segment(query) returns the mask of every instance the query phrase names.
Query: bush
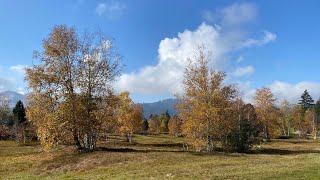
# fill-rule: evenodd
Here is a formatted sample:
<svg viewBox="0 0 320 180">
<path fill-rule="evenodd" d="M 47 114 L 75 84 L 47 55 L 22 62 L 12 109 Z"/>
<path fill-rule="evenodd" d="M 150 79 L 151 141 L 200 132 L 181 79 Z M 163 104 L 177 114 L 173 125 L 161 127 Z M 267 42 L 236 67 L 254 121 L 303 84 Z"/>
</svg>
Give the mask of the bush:
<svg viewBox="0 0 320 180">
<path fill-rule="evenodd" d="M 11 131 L 8 127 L 4 125 L 0 125 L 0 140 L 6 140 L 11 139 L 13 135 Z"/>
<path fill-rule="evenodd" d="M 239 115 L 238 125 L 237 129 L 235 129 L 226 137 L 224 142 L 223 143 L 224 149 L 229 150 L 231 150 L 239 152 L 246 152 L 250 150 L 253 144 L 258 142 L 259 132 L 258 124 L 257 122 L 257 118 L 254 107 L 250 104 L 246 104 L 241 108 L 240 117 Z"/>
<path fill-rule="evenodd" d="M 246 119 L 244 120 L 242 120 L 240 126 L 240 130 L 238 131 L 234 131 L 233 133 L 229 135 L 229 149 L 231 149 L 238 152 L 245 152 L 249 151 L 254 143 L 257 142 L 258 132 L 256 128 Z"/>
</svg>

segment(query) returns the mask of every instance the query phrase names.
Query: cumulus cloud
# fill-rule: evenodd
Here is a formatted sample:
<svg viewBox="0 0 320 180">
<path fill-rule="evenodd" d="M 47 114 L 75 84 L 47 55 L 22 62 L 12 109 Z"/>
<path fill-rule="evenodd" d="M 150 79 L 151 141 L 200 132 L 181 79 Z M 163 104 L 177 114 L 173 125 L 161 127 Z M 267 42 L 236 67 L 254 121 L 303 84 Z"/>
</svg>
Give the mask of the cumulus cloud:
<svg viewBox="0 0 320 180">
<path fill-rule="evenodd" d="M 209 62 L 211 67 L 218 70 L 222 70 L 229 60 L 227 54 L 241 47 L 235 47 L 235 43 L 241 45 L 241 43 L 244 39 L 244 37 L 235 37 L 231 39 L 222 35 L 221 29 L 218 27 L 209 25 L 203 22 L 195 31 L 187 30 L 181 33 L 178 33 L 177 37 L 164 39 L 160 42 L 158 52 L 158 64 L 154 66 L 148 66 L 143 68 L 136 72 L 125 74 L 121 76 L 117 84 L 117 90 L 126 90 L 133 93 L 146 94 L 173 94 L 181 92 L 181 85 L 184 69 L 188 62 L 188 58 L 192 57 L 198 45 L 203 45 L 206 49 L 211 52 L 212 56 L 210 56 Z M 236 75 L 241 75 L 253 73 L 254 68 L 249 66 L 236 72 Z"/>
<path fill-rule="evenodd" d="M 252 38 L 245 40 L 247 41 L 244 41 L 242 46 L 245 47 L 259 46 L 264 45 L 271 42 L 275 41 L 277 37 L 277 35 L 273 33 L 268 31 L 265 31 L 263 32 L 264 34 L 263 38 L 259 39 L 250 39 Z"/>
<path fill-rule="evenodd" d="M 245 24 L 251 22 L 255 20 L 258 14 L 258 9 L 256 5 L 252 3 L 235 3 L 231 5 L 224 8 L 213 11 L 206 10 L 202 12 L 202 17 L 208 22 L 218 22 L 223 26 L 227 27 L 232 26 L 236 26 Z"/>
<path fill-rule="evenodd" d="M 6 91 L 9 90 L 13 90 L 14 88 L 14 82 L 13 80 L 8 78 L 0 77 L 0 92 Z"/>
<path fill-rule="evenodd" d="M 168 93 L 172 94 L 181 91 L 181 82 L 183 75 L 184 68 L 188 62 L 188 58 L 192 57 L 195 49 L 200 45 L 204 45 L 207 50 L 211 51 L 213 55 L 209 63 L 218 68 L 224 59 L 223 56 L 228 47 L 224 47 L 223 44 L 218 44 L 220 38 L 219 31 L 214 27 L 203 23 L 194 31 L 186 30 L 174 38 L 165 38 L 160 42 L 158 52 L 158 64 L 155 66 L 148 66 L 135 73 L 125 74 L 121 76 L 117 84 L 118 89 L 123 90 L 127 90 L 134 93 L 149 94 L 164 93 Z"/>
<path fill-rule="evenodd" d="M 0 92 L 7 91 L 15 91 L 23 94 L 25 90 L 25 84 L 24 80 L 25 72 L 26 65 L 14 65 L 10 67 L 0 67 Z"/>
<path fill-rule="evenodd" d="M 11 70 L 18 73 L 24 74 L 25 72 L 26 67 L 27 69 L 27 65 L 13 65 L 15 66 L 11 66 L 10 69 Z"/>
<path fill-rule="evenodd" d="M 99 3 L 96 8 L 95 11 L 99 16 L 104 16 L 110 19 L 112 19 L 122 14 L 122 13 L 126 8 L 125 4 L 122 3 L 117 1 L 108 1 L 110 2 L 103 3 Z"/>
<path fill-rule="evenodd" d="M 182 91 L 182 82 L 184 70 L 188 62 L 188 58 L 192 58 L 198 46 L 204 46 L 207 51 L 211 54 L 209 62 L 211 68 L 217 70 L 230 71 L 230 63 L 235 64 L 243 60 L 243 56 L 238 59 L 230 58 L 229 54 L 236 53 L 245 48 L 249 48 L 253 46 L 259 46 L 274 41 L 276 36 L 266 30 L 262 39 L 249 38 L 240 26 L 232 28 L 226 27 L 228 25 L 238 25 L 252 21 L 256 16 L 257 12 L 255 5 L 246 3 L 243 4 L 235 4 L 218 11 L 217 12 L 221 21 L 219 24 L 212 25 L 204 22 L 194 30 L 187 29 L 182 32 L 178 33 L 176 37 L 167 37 L 160 41 L 158 52 L 158 63 L 153 66 L 146 66 L 135 72 L 123 74 L 116 83 L 116 89 L 120 91 L 129 91 L 135 95 L 139 94 L 147 95 L 166 96 L 168 97 L 173 95 Z M 243 67 L 235 71 L 235 76 L 242 76 L 248 74 L 252 74 L 255 69 L 251 66 Z M 208 19 L 210 14 L 206 14 Z M 237 12 L 241 15 L 236 16 Z"/>
<path fill-rule="evenodd" d="M 292 104 L 297 104 L 304 90 L 308 90 L 308 91 L 315 101 L 319 99 L 320 97 L 320 83 L 316 82 L 312 82 L 304 81 L 296 83 L 291 83 L 280 81 L 275 81 L 265 86 L 266 87 L 270 88 L 272 92 L 275 95 L 278 105 L 281 101 L 286 100 Z M 256 90 L 256 88 L 252 88 L 252 85 L 250 81 L 238 81 L 237 84 L 239 88 L 242 95 L 244 101 L 248 103 L 254 103 L 254 98 Z"/>
<path fill-rule="evenodd" d="M 279 81 L 275 81 L 270 85 L 268 86 L 279 100 L 287 99 L 290 103 L 297 103 L 300 98 L 300 97 L 304 91 L 304 90 L 308 90 L 309 92 L 312 96 L 314 100 L 317 100 L 320 96 L 320 83 L 315 82 L 311 82 L 303 81 L 295 84 Z"/>
<path fill-rule="evenodd" d="M 238 67 L 233 73 L 234 76 L 239 77 L 247 75 L 249 75 L 253 74 L 255 69 L 254 68 L 254 67 L 250 65 L 251 66 L 242 67 Z"/>
</svg>

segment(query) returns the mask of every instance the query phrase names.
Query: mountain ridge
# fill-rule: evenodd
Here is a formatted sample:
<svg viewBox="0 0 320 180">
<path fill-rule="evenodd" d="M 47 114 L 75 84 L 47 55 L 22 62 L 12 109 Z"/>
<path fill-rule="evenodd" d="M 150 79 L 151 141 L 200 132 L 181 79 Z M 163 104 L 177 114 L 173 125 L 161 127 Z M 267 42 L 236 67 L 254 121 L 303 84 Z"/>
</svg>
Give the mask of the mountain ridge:
<svg viewBox="0 0 320 180">
<path fill-rule="evenodd" d="M 17 92 L 13 91 L 2 91 L 1 93 L 0 91 L 0 96 L 1 100 L 3 98 L 8 98 L 9 100 L 9 107 L 13 108 L 20 99 L 25 105 L 26 101 L 26 96 Z"/>
<path fill-rule="evenodd" d="M 150 118 L 148 117 L 152 114 L 157 114 L 159 115 L 168 111 L 171 116 L 175 114 L 176 114 L 175 105 L 177 104 L 178 100 L 179 99 L 171 98 L 167 98 L 169 99 L 165 99 L 154 102 L 146 103 L 137 103 L 140 104 L 143 108 L 143 112 L 144 118 Z M 20 100 L 25 104 L 26 102 L 26 96 L 17 92 L 13 91 L 2 91 L 4 92 L 0 92 L 0 98 L 7 97 L 9 98 L 9 105 L 12 109 L 15 106 L 16 102 Z"/>
</svg>

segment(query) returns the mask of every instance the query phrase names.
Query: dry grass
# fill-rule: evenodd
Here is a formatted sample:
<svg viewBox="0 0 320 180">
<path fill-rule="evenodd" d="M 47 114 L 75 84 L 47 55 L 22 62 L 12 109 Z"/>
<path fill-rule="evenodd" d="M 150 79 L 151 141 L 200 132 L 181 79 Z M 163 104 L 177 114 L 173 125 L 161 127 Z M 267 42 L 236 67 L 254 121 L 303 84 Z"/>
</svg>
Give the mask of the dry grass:
<svg viewBox="0 0 320 180">
<path fill-rule="evenodd" d="M 196 179 L 273 179 L 277 178 L 286 179 L 319 179 L 320 175 L 320 147 L 318 142 L 297 140 L 275 140 L 271 143 L 263 144 L 261 149 L 248 154 L 244 154 L 232 153 L 228 154 L 219 152 L 212 154 L 200 154 L 192 152 L 184 152 L 182 149 L 183 138 L 174 138 L 166 136 L 139 136 L 135 137 L 135 144 L 130 145 L 122 141 L 122 139 L 116 136 L 109 140 L 108 144 L 101 143 L 98 151 L 80 154 L 73 151 L 72 147 L 62 147 L 50 153 L 42 152 L 38 145 L 26 146 L 17 146 L 14 142 L 8 141 L 0 141 L 0 177 L 4 179 Z"/>
</svg>

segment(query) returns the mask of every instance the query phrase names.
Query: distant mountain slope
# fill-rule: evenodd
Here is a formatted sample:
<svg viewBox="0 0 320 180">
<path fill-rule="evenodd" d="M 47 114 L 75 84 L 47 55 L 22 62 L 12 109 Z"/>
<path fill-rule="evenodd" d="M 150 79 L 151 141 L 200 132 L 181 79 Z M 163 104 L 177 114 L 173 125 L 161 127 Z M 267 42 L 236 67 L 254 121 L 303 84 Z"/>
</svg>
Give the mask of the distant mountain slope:
<svg viewBox="0 0 320 180">
<path fill-rule="evenodd" d="M 160 114 L 165 113 L 168 109 L 169 114 L 172 115 L 176 114 L 175 105 L 177 104 L 178 100 L 179 99 L 174 99 L 170 98 L 172 99 L 166 99 L 164 100 L 151 103 L 141 103 L 142 107 L 143 107 L 144 117 L 147 118 L 152 114 Z M 13 91 L 3 91 L 5 92 L 0 92 L 0 98 L 4 98 L 5 97 L 9 98 L 10 104 L 9 104 L 12 109 L 15 105 L 17 101 L 22 100 L 25 105 L 26 103 L 26 96 Z"/>
<path fill-rule="evenodd" d="M 178 102 L 178 99 L 166 99 L 161 101 L 150 103 L 141 103 L 141 104 L 143 108 L 144 113 L 144 117 L 147 118 L 151 115 L 149 114 L 160 114 L 166 112 L 168 109 L 169 114 L 172 115 L 176 114 L 175 106 Z"/>
<path fill-rule="evenodd" d="M 9 105 L 10 107 L 14 107 L 16 104 L 16 102 L 20 100 L 24 102 L 22 103 L 26 103 L 26 97 L 22 94 L 16 93 L 18 92 L 10 91 L 3 91 L 5 92 L 0 92 L 0 96 L 1 100 L 3 98 L 9 98 Z"/>
</svg>

